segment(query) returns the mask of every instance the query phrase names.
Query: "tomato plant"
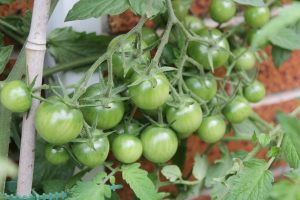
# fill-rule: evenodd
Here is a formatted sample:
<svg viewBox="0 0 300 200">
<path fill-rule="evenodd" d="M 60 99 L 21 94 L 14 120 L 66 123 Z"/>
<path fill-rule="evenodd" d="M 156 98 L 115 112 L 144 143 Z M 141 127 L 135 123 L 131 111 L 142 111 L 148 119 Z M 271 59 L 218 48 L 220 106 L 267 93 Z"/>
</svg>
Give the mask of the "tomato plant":
<svg viewBox="0 0 300 200">
<path fill-rule="evenodd" d="M 234 1 L 230 0 L 213 0 L 210 5 L 209 10 L 210 16 L 216 21 L 220 23 L 223 23 L 228 21 L 235 15 L 236 11 L 236 6 Z"/>
<path fill-rule="evenodd" d="M 247 86 L 245 86 L 243 90 L 244 96 L 249 102 L 258 102 L 262 100 L 265 96 L 266 92 L 265 88 L 262 83 L 261 83 L 258 81 L 254 81 L 254 82 Z"/>
<path fill-rule="evenodd" d="M 232 123 L 239 123 L 243 121 L 248 117 L 249 117 L 252 111 L 250 104 L 244 97 L 240 96 L 236 96 L 232 101 L 227 104 L 223 110 L 223 112 L 226 118 Z"/>
<path fill-rule="evenodd" d="M 202 123 L 198 130 L 197 129 L 197 133 L 202 140 L 207 143 L 214 143 L 218 141 L 224 136 L 226 129 L 226 125 L 222 117 L 218 116 L 210 116 L 205 118 L 204 118 Z"/>
<path fill-rule="evenodd" d="M 268 7 L 248 7 L 245 12 L 244 14 L 245 20 L 247 23 L 248 24 L 254 28 L 259 28 L 266 24 L 269 20 L 270 16 L 270 12 Z"/>
<path fill-rule="evenodd" d="M 70 158 L 69 154 L 68 153 L 64 147 L 58 146 L 47 144 L 45 148 L 45 156 L 46 158 L 51 164 L 58 165 L 66 164 Z"/>
</svg>

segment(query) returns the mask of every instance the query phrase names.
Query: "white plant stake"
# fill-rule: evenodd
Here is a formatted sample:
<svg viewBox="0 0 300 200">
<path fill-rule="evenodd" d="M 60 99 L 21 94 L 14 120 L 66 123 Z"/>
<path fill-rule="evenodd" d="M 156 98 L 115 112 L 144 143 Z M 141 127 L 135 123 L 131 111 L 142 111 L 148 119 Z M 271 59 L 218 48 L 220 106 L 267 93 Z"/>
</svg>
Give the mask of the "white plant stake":
<svg viewBox="0 0 300 200">
<path fill-rule="evenodd" d="M 36 77 L 35 87 L 39 87 L 42 82 L 43 67 L 44 63 L 44 59 L 46 48 L 46 35 L 47 25 L 51 0 L 36 0 L 34 2 L 33 13 L 30 31 L 28 39 L 26 46 L 26 61 L 28 68 L 28 79 L 30 83 Z M 34 117 L 36 109 L 39 104 L 39 100 L 33 100 L 31 108 L 28 115 L 24 115 L 22 129 L 22 134 L 21 147 L 19 167 L 17 189 L 17 195 L 22 196 L 31 195 L 35 152 L 35 134 Z M 39 96 L 40 92 L 37 91 L 35 95 Z"/>
</svg>

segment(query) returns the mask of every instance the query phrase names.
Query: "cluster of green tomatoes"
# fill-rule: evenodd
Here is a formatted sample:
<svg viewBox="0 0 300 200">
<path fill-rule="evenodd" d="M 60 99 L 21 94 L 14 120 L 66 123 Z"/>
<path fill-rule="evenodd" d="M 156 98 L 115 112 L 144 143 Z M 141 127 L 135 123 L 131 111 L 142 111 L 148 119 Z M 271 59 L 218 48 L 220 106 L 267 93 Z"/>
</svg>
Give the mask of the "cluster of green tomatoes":
<svg viewBox="0 0 300 200">
<path fill-rule="evenodd" d="M 151 60 L 150 51 L 139 51 L 136 47 L 139 42 L 143 50 L 157 42 L 159 38 L 154 30 L 146 28 L 141 29 L 142 40 L 138 42 L 137 35 L 132 35 L 125 40 L 117 51 L 112 54 L 112 67 L 115 80 L 115 84 L 120 83 L 127 86 L 124 90 L 116 92 L 112 90 L 107 97 L 106 84 L 99 83 L 89 86 L 84 93 L 72 104 L 59 96 L 52 96 L 44 100 L 37 109 L 35 116 L 35 126 L 38 133 L 47 143 L 45 153 L 46 158 L 53 164 L 63 164 L 70 160 L 70 153 L 82 164 L 91 168 L 100 165 L 107 159 L 110 149 L 116 159 L 123 163 L 132 163 L 138 161 L 142 155 L 148 160 L 154 163 L 164 163 L 171 159 L 176 153 L 180 141 L 195 133 L 205 142 L 209 144 L 215 143 L 222 139 L 226 131 L 227 123 L 241 123 L 251 115 L 252 111 L 250 103 L 262 100 L 265 95 L 265 88 L 261 83 L 255 80 L 242 85 L 236 93 L 232 93 L 220 91 L 220 81 L 212 73 L 211 62 L 214 69 L 230 64 L 234 61 L 234 73 L 253 69 L 257 63 L 255 54 L 242 47 L 233 50 L 231 56 L 229 42 L 219 29 L 207 29 L 200 18 L 180 13 L 183 9 L 174 1 L 174 10 L 177 18 L 181 20 L 189 32 L 213 44 L 209 45 L 194 41 L 189 43 L 186 54 L 203 69 L 204 73 L 200 73 L 192 63 L 183 64 L 182 83 L 173 83 L 174 74 L 178 75 L 177 71 L 167 71 L 151 70 L 146 73 L 147 66 Z M 12 112 L 23 113 L 30 109 L 32 101 L 32 89 L 20 80 L 5 83 L 1 89 L 1 104 Z M 222 23 L 229 21 L 236 13 L 236 4 L 231 0 L 212 0 L 209 11 L 211 18 L 217 22 Z M 245 21 L 252 28 L 256 29 L 261 27 L 269 20 L 270 14 L 267 7 L 248 7 L 245 11 Z M 112 40 L 108 48 L 111 48 L 125 36 L 121 35 Z M 210 109 L 203 112 L 204 105 Z M 209 51 L 211 56 L 212 62 L 209 57 Z M 160 119 L 159 123 L 154 121 Z"/>
</svg>

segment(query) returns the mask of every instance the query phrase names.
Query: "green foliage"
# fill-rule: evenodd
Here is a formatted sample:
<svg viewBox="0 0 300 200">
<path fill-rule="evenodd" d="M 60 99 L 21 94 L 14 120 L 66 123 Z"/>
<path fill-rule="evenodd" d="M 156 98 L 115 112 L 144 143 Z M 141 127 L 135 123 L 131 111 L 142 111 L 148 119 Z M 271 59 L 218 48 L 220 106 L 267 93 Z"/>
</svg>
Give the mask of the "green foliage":
<svg viewBox="0 0 300 200">
<path fill-rule="evenodd" d="M 233 0 L 236 2 L 243 5 L 248 5 L 260 7 L 265 5 L 264 1 L 262 0 Z"/>
<path fill-rule="evenodd" d="M 124 180 L 128 183 L 130 187 L 134 192 L 137 197 L 142 200 L 156 200 L 160 199 L 160 198 L 157 192 L 153 183 L 149 178 L 147 175 L 148 173 L 144 170 L 140 169 L 140 164 L 136 163 L 135 164 L 129 165 L 124 165 L 122 168 L 122 176 Z"/>
<path fill-rule="evenodd" d="M 233 124 L 233 129 L 236 135 L 244 139 L 252 140 L 251 139 L 252 135 L 255 133 L 259 134 L 263 132 L 262 131 L 261 128 L 256 125 L 252 120 L 248 119 L 247 119 L 242 122 L 237 124 Z"/>
<path fill-rule="evenodd" d="M 65 186 L 66 182 L 67 181 L 54 179 L 52 180 L 47 180 L 42 182 L 43 190 L 46 193 L 50 193 L 61 192 L 65 190 Z"/>
<path fill-rule="evenodd" d="M 277 45 L 273 45 L 272 48 L 272 58 L 273 62 L 276 67 L 277 68 L 278 68 L 286 61 L 290 58 L 292 52 L 293 51 L 289 50 L 276 46 Z"/>
<path fill-rule="evenodd" d="M 0 180 L 3 180 L 1 179 L 7 176 L 11 177 L 15 177 L 17 174 L 17 167 L 12 161 L 7 159 L 7 158 L 0 157 Z"/>
<path fill-rule="evenodd" d="M 273 44 L 284 49 L 289 50 L 295 50 L 300 49 L 300 34 L 296 32 L 296 30 L 292 28 L 283 28 L 280 30 L 275 34 L 270 36 L 269 39 L 272 43 Z"/>
<path fill-rule="evenodd" d="M 167 165 L 163 167 L 162 171 L 161 171 L 164 176 L 171 182 L 175 182 L 177 180 L 182 178 L 182 174 L 180 168 L 178 166 L 174 165 Z"/>
<path fill-rule="evenodd" d="M 15 1 L 16 0 L 0 0 L 0 4 L 9 4 Z"/>
<path fill-rule="evenodd" d="M 208 166 L 208 161 L 206 156 L 201 156 L 198 154 L 197 153 L 194 159 L 194 164 L 192 172 L 193 175 L 197 180 L 202 181 L 205 177 L 207 173 L 208 168 L 209 164 Z"/>
<path fill-rule="evenodd" d="M 143 0 L 129 0 L 130 5 L 133 11 L 137 14 L 142 16 L 142 15 L 146 14 L 147 17 L 150 18 L 155 15 L 164 11 L 165 9 L 165 0 L 146 1 Z M 148 9 L 149 8 L 151 9 Z"/>
<path fill-rule="evenodd" d="M 5 67 L 8 62 L 13 49 L 13 46 L 7 46 L 3 47 L 0 47 L 0 74 L 4 71 Z"/>
</svg>

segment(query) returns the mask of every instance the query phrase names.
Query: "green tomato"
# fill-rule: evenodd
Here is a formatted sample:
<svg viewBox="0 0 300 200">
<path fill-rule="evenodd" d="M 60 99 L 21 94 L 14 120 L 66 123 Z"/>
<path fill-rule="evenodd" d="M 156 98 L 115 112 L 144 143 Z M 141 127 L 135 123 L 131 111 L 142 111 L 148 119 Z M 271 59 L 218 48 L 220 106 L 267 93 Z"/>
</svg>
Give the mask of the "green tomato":
<svg viewBox="0 0 300 200">
<path fill-rule="evenodd" d="M 199 17 L 193 16 L 186 16 L 185 21 L 185 25 L 188 30 L 194 33 L 198 34 L 205 28 L 205 24 L 204 23 Z"/>
<path fill-rule="evenodd" d="M 31 106 L 32 103 L 31 92 L 27 85 L 23 82 L 19 80 L 15 80 L 4 84 L 3 89 L 2 87 L 0 95 L 1 97 L 1 102 L 4 107 L 10 111 L 20 113 L 28 111 Z"/>
<path fill-rule="evenodd" d="M 141 128 L 138 123 L 132 122 L 125 122 L 123 123 L 118 125 L 115 129 L 116 132 L 110 135 L 109 134 L 109 139 L 111 142 L 119 135 L 127 134 L 137 136 L 139 133 L 141 129 Z"/>
<path fill-rule="evenodd" d="M 256 59 L 255 54 L 249 51 L 245 48 L 239 48 L 235 50 L 234 50 L 233 54 L 237 57 L 236 64 L 235 63 L 235 68 L 239 70 L 247 70 L 251 69 L 255 66 L 256 62 Z"/>
<path fill-rule="evenodd" d="M 245 20 L 247 24 L 254 28 L 260 28 L 266 24 L 269 21 L 270 17 L 270 11 L 268 7 L 248 7 L 245 12 L 244 15 Z"/>
<path fill-rule="evenodd" d="M 80 133 L 83 127 L 84 121 L 83 115 L 80 110 L 71 108 L 59 100 L 55 97 L 50 97 L 47 102 L 41 103 L 37 109 L 35 116 L 35 126 L 38 133 L 44 140 L 51 144 L 59 145 L 68 143 L 77 137 Z"/>
<path fill-rule="evenodd" d="M 256 80 L 257 81 L 255 81 L 249 85 L 245 87 L 244 86 L 243 93 L 245 98 L 250 102 L 251 102 L 255 103 L 260 101 L 265 97 L 266 93 L 266 92 L 265 88 L 263 84 Z"/>
<path fill-rule="evenodd" d="M 158 37 L 155 31 L 155 30 L 145 27 L 143 27 L 142 30 L 142 40 L 149 46 L 153 45 L 159 38 Z"/>
<path fill-rule="evenodd" d="M 106 104 L 107 105 L 92 106 L 80 108 L 84 117 L 88 124 L 92 126 L 96 124 L 97 128 L 100 129 L 107 130 L 105 129 L 110 129 L 114 127 L 119 124 L 123 117 L 125 111 L 124 104 L 122 101 L 111 101 Z M 80 98 L 80 103 L 83 104 L 92 104 L 94 103 L 101 104 L 101 101 L 91 100 L 87 100 L 88 98 L 92 98 L 97 96 L 102 95 L 103 91 L 100 91 L 100 89 L 99 84 L 95 84 L 88 87 L 86 91 Z M 119 96 L 114 96 L 117 97 Z"/>
<path fill-rule="evenodd" d="M 236 5 L 234 1 L 232 0 L 212 0 L 212 1 L 209 8 L 209 13 L 212 19 L 216 21 L 216 22 L 223 23 L 229 21 L 235 15 L 236 11 Z"/>
<path fill-rule="evenodd" d="M 184 5 L 181 0 L 174 0 L 172 3 L 172 4 L 174 11 L 174 12 L 176 16 L 180 21 L 184 21 L 185 18 L 188 13 L 188 7 L 184 6 Z"/>
<path fill-rule="evenodd" d="M 161 74 L 156 74 L 151 77 L 151 78 L 144 80 L 140 83 L 129 88 L 129 94 L 132 101 L 136 106 L 142 109 L 149 110 L 153 110 L 158 108 L 164 104 L 167 100 L 169 96 L 169 82 L 165 75 Z M 135 75 L 133 79 L 133 81 L 138 80 L 139 76 Z"/>
<path fill-rule="evenodd" d="M 93 168 L 98 166 L 102 164 L 107 159 L 110 147 L 109 146 L 109 140 L 105 137 L 98 137 L 100 138 L 95 138 L 90 141 L 85 142 L 81 143 L 77 143 L 72 146 L 72 150 L 75 156 L 78 160 L 81 163 L 88 167 Z"/>
<path fill-rule="evenodd" d="M 179 138 L 184 139 L 182 138 L 186 138 L 196 131 L 199 127 L 202 121 L 202 111 L 200 105 L 194 100 L 189 98 L 184 100 L 185 101 L 181 104 L 179 108 L 172 107 L 168 107 L 166 113 L 166 117 L 168 122 L 171 126 L 176 132 Z"/>
<path fill-rule="evenodd" d="M 54 145 L 48 144 L 46 144 L 45 151 L 45 156 L 46 158 L 51 164 L 56 165 L 62 165 L 67 163 L 70 158 L 69 154 L 68 153 L 64 147 L 58 146 L 58 147 Z"/>
<path fill-rule="evenodd" d="M 118 77 L 119 78 L 127 78 L 131 76 L 134 72 L 133 67 L 139 68 L 146 65 L 150 58 L 150 53 L 148 52 L 144 53 L 141 57 L 137 58 L 136 57 L 137 50 L 135 47 L 136 36 L 133 35 L 128 38 L 125 41 L 112 56 L 112 63 L 113 71 L 114 75 Z M 109 43 L 108 49 L 110 49 L 115 45 L 121 40 L 124 38 L 124 35 L 120 35 L 116 37 Z M 143 41 L 142 40 L 141 47 L 144 50 L 147 46 L 147 44 Z M 122 52 L 124 52 L 124 56 L 123 54 Z M 126 74 L 125 76 L 125 72 L 127 72 Z"/>
<path fill-rule="evenodd" d="M 223 112 L 228 121 L 232 123 L 240 123 L 246 119 L 251 115 L 252 111 L 252 109 L 249 103 L 244 97 L 240 96 L 236 96 L 232 101 L 227 104 L 223 110 Z"/>
<path fill-rule="evenodd" d="M 178 146 L 178 140 L 175 133 L 170 129 L 168 128 L 164 128 L 153 126 L 149 126 L 143 131 L 141 135 L 141 139 L 143 147 L 143 156 L 148 160 L 154 163 L 164 163 L 171 159 L 175 154 L 177 150 Z"/>
<path fill-rule="evenodd" d="M 222 33 L 218 30 L 217 29 L 207 30 L 208 29 L 200 31 L 199 36 L 203 39 L 215 43 L 215 45 L 210 46 L 199 43 L 194 41 L 189 44 L 188 51 L 189 55 L 206 69 L 211 71 L 211 67 L 209 61 L 209 55 L 211 55 L 212 59 L 212 64 L 215 69 L 224 65 L 227 61 L 229 57 L 229 50 L 230 50 L 228 41 L 225 38 L 219 41 L 220 37 L 222 37 Z"/>
<path fill-rule="evenodd" d="M 197 132 L 198 136 L 205 142 L 211 144 L 211 143 L 215 143 L 221 139 L 224 135 L 226 130 L 226 126 L 225 122 L 222 118 L 221 116 L 210 116 L 203 119 L 202 123 Z"/>
<path fill-rule="evenodd" d="M 203 100 L 208 101 L 209 101 L 216 95 L 217 91 L 217 83 L 215 79 L 214 79 L 212 75 L 207 75 L 209 76 L 200 77 L 202 76 L 194 76 L 187 79 L 186 82 L 187 87 L 196 95 Z"/>
<path fill-rule="evenodd" d="M 127 134 L 123 134 L 118 136 L 113 140 L 112 147 L 112 151 L 116 159 L 123 163 L 127 163 L 126 164 L 135 162 L 141 157 L 143 150 L 143 148 L 141 140 L 135 136 Z"/>
</svg>

